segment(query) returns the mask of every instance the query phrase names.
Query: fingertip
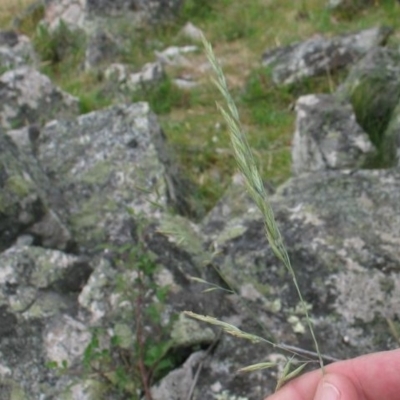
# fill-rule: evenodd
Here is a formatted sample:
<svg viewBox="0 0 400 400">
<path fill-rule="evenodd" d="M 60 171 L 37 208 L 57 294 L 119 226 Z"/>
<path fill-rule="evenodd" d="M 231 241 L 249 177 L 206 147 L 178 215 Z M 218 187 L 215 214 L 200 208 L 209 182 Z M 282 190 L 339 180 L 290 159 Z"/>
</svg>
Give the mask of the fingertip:
<svg viewBox="0 0 400 400">
<path fill-rule="evenodd" d="M 362 400 L 356 388 L 350 379 L 343 375 L 338 374 L 328 373 L 323 377 L 318 385 L 316 393 L 313 400 Z"/>
</svg>

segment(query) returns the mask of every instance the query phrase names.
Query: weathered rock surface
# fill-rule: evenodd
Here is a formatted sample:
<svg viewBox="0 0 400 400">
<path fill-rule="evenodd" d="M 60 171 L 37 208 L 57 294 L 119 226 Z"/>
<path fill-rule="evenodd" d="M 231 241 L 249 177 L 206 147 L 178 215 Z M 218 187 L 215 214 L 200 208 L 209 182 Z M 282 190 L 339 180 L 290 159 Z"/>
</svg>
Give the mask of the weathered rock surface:
<svg viewBox="0 0 400 400">
<path fill-rule="evenodd" d="M 155 52 L 156 55 L 159 62 L 167 65 L 184 66 L 188 64 L 187 60 L 184 56 L 184 54 L 192 53 L 198 51 L 198 46 L 191 45 L 189 46 L 182 46 L 180 47 L 176 46 L 172 46 L 160 52 Z"/>
<path fill-rule="evenodd" d="M 37 58 L 30 40 L 28 37 L 17 33 L 13 31 L 0 31 L 0 67 L 3 71 L 6 70 L 11 69 L 28 64 L 34 64 L 37 62 Z"/>
<path fill-rule="evenodd" d="M 137 213 L 156 217 L 162 208 L 171 205 L 184 212 L 187 205 L 185 197 L 188 189 L 180 177 L 165 143 L 165 137 L 147 103 L 137 103 L 130 105 L 122 105 L 84 115 L 73 121 L 54 121 L 46 125 L 41 133 L 39 141 L 39 159 L 46 174 L 50 177 L 50 181 L 60 189 L 69 218 L 69 224 L 74 236 L 86 251 L 104 243 L 124 243 L 132 241 L 130 208 Z"/>
<path fill-rule="evenodd" d="M 336 358 L 345 358 L 372 351 L 397 347 L 386 323 L 386 318 L 397 320 L 398 316 L 398 293 L 400 283 L 399 244 L 399 230 L 400 170 L 360 171 L 353 173 L 342 171 L 321 172 L 290 179 L 271 199 L 272 204 L 305 300 L 312 306 L 312 313 L 322 351 Z M 281 340 L 302 347 L 311 342 L 305 328 L 305 322 L 299 309 L 297 296 L 283 267 L 274 257 L 265 239 L 263 221 L 257 210 L 248 210 L 245 214 L 237 215 L 237 210 L 246 206 L 248 200 L 229 196 L 207 219 L 203 229 L 218 254 L 213 261 L 220 269 L 221 273 L 248 301 L 258 320 L 263 322 L 270 333 Z M 234 393 L 256 399 L 260 395 L 253 387 Z M 229 360 L 245 359 L 240 350 L 230 348 Z M 205 379 L 209 383 L 217 378 L 209 369 Z M 233 381 L 221 385 L 228 390 L 235 387 Z M 265 361 L 265 357 L 257 357 L 250 362 Z M 279 315 L 281 323 L 272 322 Z M 220 215 L 224 209 L 224 223 Z M 248 331 L 243 324 L 238 327 Z M 249 284 L 252 290 L 245 290 Z M 253 380 L 254 387 L 260 387 Z M 283 321 L 288 323 L 285 329 Z"/>
<path fill-rule="evenodd" d="M 181 30 L 179 34 L 194 41 L 200 41 L 202 37 L 203 33 L 201 29 L 196 26 L 192 23 L 191 22 L 187 22 Z"/>
<path fill-rule="evenodd" d="M 340 169 L 361 168 L 365 162 L 368 155 L 372 157 L 375 153 L 375 149 L 368 136 L 357 123 L 352 107 L 349 103 L 342 103 L 335 97 L 331 95 L 308 95 L 298 98 L 296 105 L 297 119 L 292 148 L 292 169 L 295 175 L 307 172 L 313 172 L 326 169 Z"/>
<path fill-rule="evenodd" d="M 69 231 L 49 205 L 48 196 L 50 190 L 48 180 L 39 166 L 28 154 L 21 153 L 9 137 L 0 130 L 0 185 L 1 189 L 0 196 L 0 251 L 6 249 L 22 235 L 29 235 L 32 242 L 47 247 L 65 249 L 70 245 L 71 239 Z"/>
<path fill-rule="evenodd" d="M 104 76 L 106 80 L 105 91 L 108 93 L 112 93 L 119 101 L 123 103 L 131 101 L 133 94 L 136 99 L 139 99 L 146 94 L 150 92 L 167 79 L 164 67 L 160 62 L 151 62 L 146 64 L 139 70 L 135 69 L 131 66 L 127 64 L 117 63 L 110 64 L 104 71 Z"/>
<path fill-rule="evenodd" d="M 64 92 L 55 86 L 53 84 L 48 77 L 40 73 L 32 67 L 24 66 L 6 72 L 0 76 L 0 117 L 2 127 L 7 129 L 20 127 L 36 123 L 40 125 L 52 119 L 59 117 L 70 117 L 78 114 L 79 110 L 78 103 L 78 99 Z"/>
<path fill-rule="evenodd" d="M 185 363 L 180 368 L 173 371 L 165 378 L 161 382 L 158 386 L 152 388 L 151 393 L 153 400 L 161 400 L 165 399 L 165 394 L 168 393 L 171 400 L 183 399 L 190 393 L 191 389 L 195 384 L 195 372 L 205 355 L 204 352 L 198 352 L 191 355 Z"/>
<path fill-rule="evenodd" d="M 66 24 L 70 27 L 84 28 L 85 18 L 86 18 L 85 11 L 86 0 L 45 0 L 45 15 L 44 19 L 45 23 L 49 25 L 50 30 L 56 29 L 59 25 L 61 21 Z"/>
<path fill-rule="evenodd" d="M 389 28 L 381 27 L 368 29 L 357 33 L 334 37 L 330 39 L 319 36 L 310 39 L 300 43 L 295 43 L 288 46 L 266 51 L 262 57 L 262 62 L 264 66 L 272 68 L 272 76 L 275 83 L 287 85 L 300 81 L 308 77 L 335 72 L 339 69 L 350 65 L 354 63 L 372 49 L 385 43 L 391 32 Z"/>
<path fill-rule="evenodd" d="M 111 35 L 104 31 L 98 31 L 89 37 L 86 50 L 85 59 L 85 68 L 88 70 L 98 67 L 106 63 L 110 63 L 118 57 L 121 53 L 121 47 L 117 40 L 114 39 Z"/>
<path fill-rule="evenodd" d="M 52 355 L 57 336 L 53 330 L 53 338 L 49 337 L 52 324 L 59 318 L 63 319 L 63 314 L 72 315 L 76 312 L 76 298 L 77 294 L 93 268 L 87 259 L 37 247 L 25 246 L 10 248 L 1 254 L 0 265 L 0 305 L 1 329 L 0 352 L 1 356 L 0 367 L 0 387 L 11 388 L 17 392 L 25 393 L 22 398 L 36 399 L 41 398 L 54 398 L 54 373 L 46 367 L 46 363 L 49 359 L 46 354 Z M 11 393 L 6 397 L 7 390 L 1 392 L 4 399 L 13 398 Z M 47 331 L 48 342 L 43 341 Z M 64 349 L 69 348 L 65 341 Z M 71 346 L 78 346 L 76 341 Z"/>
<path fill-rule="evenodd" d="M 79 293 L 83 284 L 87 279 L 93 268 L 86 258 L 66 254 L 59 251 L 30 246 L 18 246 L 10 248 L 3 253 L 1 259 L 1 280 L 1 304 L 16 315 L 22 320 L 27 320 L 39 318 L 45 318 L 56 315 L 62 310 L 66 310 L 74 304 L 68 298 L 69 293 Z"/>
<path fill-rule="evenodd" d="M 393 111 L 391 115 L 390 121 L 383 135 L 384 141 L 382 145 L 383 147 L 383 153 L 385 157 L 386 162 L 390 165 L 395 165 L 400 166 L 400 102 Z"/>
</svg>

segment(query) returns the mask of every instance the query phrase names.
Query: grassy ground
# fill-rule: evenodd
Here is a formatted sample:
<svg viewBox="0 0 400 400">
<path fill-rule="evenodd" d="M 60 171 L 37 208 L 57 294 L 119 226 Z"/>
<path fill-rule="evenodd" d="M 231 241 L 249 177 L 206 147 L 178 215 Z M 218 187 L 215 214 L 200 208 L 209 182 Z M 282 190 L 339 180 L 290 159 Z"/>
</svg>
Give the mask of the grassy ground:
<svg viewBox="0 0 400 400">
<path fill-rule="evenodd" d="M 167 27 L 132 33 L 134 37 L 131 47 L 122 59 L 139 69 L 143 63 L 155 60 L 154 51 L 163 49 L 171 45 L 190 44 L 177 34 L 186 21 L 190 21 L 202 29 L 215 48 L 215 52 L 223 65 L 228 81 L 241 112 L 243 122 L 263 174 L 263 178 L 276 186 L 290 176 L 290 147 L 294 124 L 293 104 L 299 95 L 314 92 L 328 92 L 335 88 L 341 76 L 316 78 L 298 86 L 282 89 L 273 85 L 268 74 L 260 63 L 262 53 L 268 48 L 308 38 L 316 34 L 332 35 L 344 32 L 354 31 L 380 24 L 387 24 L 395 28 L 400 26 L 400 8 L 395 0 L 382 0 L 364 9 L 356 8 L 347 13 L 333 14 L 326 8 L 326 0 L 254 0 L 247 2 L 236 0 L 187 0 L 182 14 L 176 23 Z M 199 53 L 188 56 L 189 64 L 184 67 L 168 67 L 167 74 L 170 79 L 188 74 L 202 84 L 191 91 L 178 90 L 168 79 L 158 88 L 141 95 L 150 101 L 190 178 L 199 185 L 197 196 L 208 210 L 224 191 L 234 170 L 234 163 L 230 148 L 227 130 L 215 105 L 215 100 L 220 98 L 209 79 L 210 72 L 203 54 Z M 97 74 L 83 72 L 80 67 L 82 51 L 72 45 L 70 54 L 60 62 L 55 58 L 51 38 L 28 29 L 43 57 L 43 69 L 60 86 L 81 99 L 83 112 L 103 107 L 114 101 L 103 89 L 103 83 Z M 0 23 L 4 27 L 30 0 L 0 0 Z M 398 42 L 400 38 L 396 33 L 391 40 Z"/>
<path fill-rule="evenodd" d="M 8 23 L 11 16 L 11 18 L 34 1 L 30 0 L 1 0 L 0 3 L 0 20 L 2 24 L 2 25 Z"/>
</svg>

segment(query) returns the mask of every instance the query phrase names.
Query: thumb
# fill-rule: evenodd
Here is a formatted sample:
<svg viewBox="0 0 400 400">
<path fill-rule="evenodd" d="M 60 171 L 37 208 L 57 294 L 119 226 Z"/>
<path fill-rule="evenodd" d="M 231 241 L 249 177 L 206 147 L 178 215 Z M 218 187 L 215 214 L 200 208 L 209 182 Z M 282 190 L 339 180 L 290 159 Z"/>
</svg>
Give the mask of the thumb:
<svg viewBox="0 0 400 400">
<path fill-rule="evenodd" d="M 323 377 L 318 385 L 316 393 L 315 392 L 314 400 L 363 400 L 363 397 L 360 396 L 351 380 L 343 375 L 337 374 L 328 373 Z"/>
</svg>

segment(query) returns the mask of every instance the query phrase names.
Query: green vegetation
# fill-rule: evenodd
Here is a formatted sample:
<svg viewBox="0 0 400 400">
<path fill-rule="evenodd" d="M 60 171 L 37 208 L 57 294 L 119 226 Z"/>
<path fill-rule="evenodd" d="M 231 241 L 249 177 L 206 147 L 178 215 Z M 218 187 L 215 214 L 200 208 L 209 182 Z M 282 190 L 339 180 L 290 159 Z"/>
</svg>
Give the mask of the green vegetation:
<svg viewBox="0 0 400 400">
<path fill-rule="evenodd" d="M 113 249 L 115 266 L 119 272 L 113 292 L 118 298 L 118 305 L 113 316 L 113 325 L 108 327 L 95 327 L 91 329 L 91 339 L 84 352 L 81 363 L 78 367 L 83 377 L 105 383 L 101 388 L 103 395 L 117 393 L 131 400 L 140 400 L 143 393 L 146 399 L 151 400 L 150 387 L 182 362 L 182 356 L 179 351 L 172 351 L 172 341 L 170 337 L 171 327 L 175 319 L 170 318 L 170 324 L 164 325 L 161 319 L 169 290 L 169 286 L 161 286 L 154 283 L 154 274 L 158 267 L 150 255 L 144 251 L 140 245 L 135 246 L 127 245 Z M 50 360 L 46 366 L 61 375 L 68 372 L 69 364 L 65 361 L 59 363 Z"/>
<path fill-rule="evenodd" d="M 190 93 L 179 89 L 168 76 L 162 82 L 148 85 L 143 85 L 143 87 L 132 95 L 131 99 L 133 102 L 140 101 L 144 101 L 148 102 L 155 113 L 159 115 L 164 115 L 170 113 L 175 108 L 189 108 L 190 106 L 192 97 Z M 159 99 L 165 99 L 162 101 Z"/>
<path fill-rule="evenodd" d="M 43 25 L 38 25 L 36 29 L 36 33 L 34 37 L 34 41 L 35 49 L 39 54 L 43 63 L 49 65 L 55 69 L 62 66 L 63 70 L 57 70 L 61 73 L 67 73 L 69 70 L 77 67 L 79 62 L 83 57 L 85 42 L 85 37 L 83 33 L 79 31 L 72 31 L 67 25 L 61 21 L 61 22 L 55 31 L 51 32 Z"/>
<path fill-rule="evenodd" d="M 155 51 L 160 51 L 169 46 L 190 44 L 190 40 L 179 35 L 179 30 L 188 21 L 195 23 L 215 46 L 216 55 L 222 62 L 233 97 L 240 106 L 242 122 L 261 169 L 262 178 L 275 186 L 287 179 L 290 174 L 290 147 L 294 124 L 293 103 L 299 95 L 314 92 L 329 92 L 334 89 L 338 81 L 338 76 L 328 76 L 309 80 L 301 85 L 290 88 L 278 88 L 273 84 L 269 74 L 260 64 L 261 55 L 266 49 L 304 39 L 316 34 L 333 35 L 382 24 L 400 27 L 399 5 L 394 0 L 382 0 L 367 7 L 359 7 L 357 0 L 347 2 L 349 6 L 335 13 L 328 10 L 324 0 L 307 0 L 296 2 L 285 0 L 274 1 L 256 0 L 246 3 L 235 0 L 223 0 L 207 1 L 186 0 L 180 15 L 175 22 L 167 25 L 137 29 L 127 24 L 116 27 L 129 40 L 127 49 L 116 62 L 126 62 L 137 72 L 144 64 L 155 60 Z M 167 78 L 158 87 L 145 88 L 126 100 L 147 100 L 160 117 L 160 121 L 185 170 L 199 188 L 196 196 L 202 201 L 206 209 L 210 209 L 225 190 L 234 169 L 226 126 L 212 100 L 216 98 L 216 88 L 209 83 L 209 71 L 203 54 L 196 53 L 185 56 L 189 62 L 184 66 L 166 66 Z M 42 58 L 42 69 L 63 89 L 80 98 L 82 113 L 102 108 L 120 100 L 115 97 L 117 90 L 108 86 L 101 74 L 94 72 L 85 72 L 82 67 L 84 55 L 82 41 L 78 34 L 61 25 L 59 30 L 50 35 L 44 28 L 26 30 L 34 39 L 35 45 Z M 173 79 L 187 74 L 200 83 L 197 88 L 190 90 L 179 89 L 173 84 Z M 7 21 L 6 15 L 2 15 L 2 20 Z M 25 20 L 25 26 L 30 26 Z"/>
</svg>

